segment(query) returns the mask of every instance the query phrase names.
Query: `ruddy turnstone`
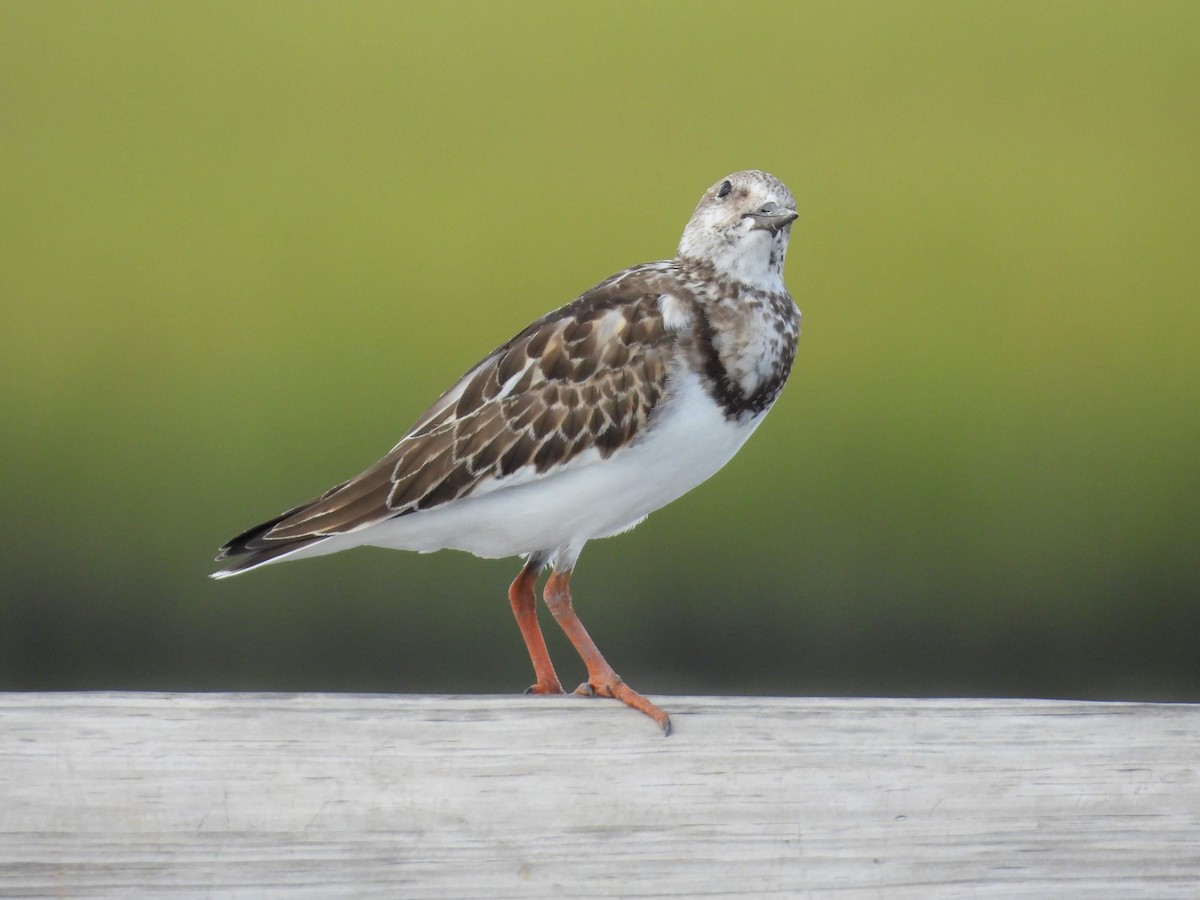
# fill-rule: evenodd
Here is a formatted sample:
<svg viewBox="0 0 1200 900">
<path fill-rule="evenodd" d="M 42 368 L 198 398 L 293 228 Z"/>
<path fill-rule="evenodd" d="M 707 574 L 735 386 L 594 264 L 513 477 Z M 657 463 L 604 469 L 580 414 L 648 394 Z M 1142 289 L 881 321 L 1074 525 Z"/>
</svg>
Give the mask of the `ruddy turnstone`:
<svg viewBox="0 0 1200 900">
<path fill-rule="evenodd" d="M 706 190 L 684 230 L 675 258 L 626 268 L 533 323 L 470 369 L 425 412 L 392 450 L 366 471 L 310 500 L 238 535 L 222 547 L 217 560 L 235 560 L 212 577 L 226 577 L 269 563 L 322 555 L 365 544 L 424 552 L 453 548 L 489 558 L 520 556 L 525 560 L 508 596 L 537 677 L 529 693 L 563 693 L 538 623 L 535 590 L 540 572 L 550 566 L 543 600 L 587 666 L 588 679 L 575 693 L 613 697 L 653 717 L 669 735 L 669 715 L 627 685 L 607 663 L 573 610 L 570 586 L 572 571 L 587 540 L 620 534 L 713 475 L 736 453 L 772 406 L 791 372 L 801 317 L 784 284 L 783 270 L 791 223 L 797 218 L 793 196 L 778 179 L 759 170 L 731 174 Z"/>
</svg>

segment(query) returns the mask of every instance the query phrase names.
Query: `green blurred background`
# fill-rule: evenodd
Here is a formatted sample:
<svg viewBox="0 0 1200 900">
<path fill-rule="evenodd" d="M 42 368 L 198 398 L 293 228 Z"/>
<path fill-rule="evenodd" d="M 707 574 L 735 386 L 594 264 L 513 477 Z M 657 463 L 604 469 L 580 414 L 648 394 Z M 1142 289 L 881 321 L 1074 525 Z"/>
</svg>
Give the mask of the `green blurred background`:
<svg viewBox="0 0 1200 900">
<path fill-rule="evenodd" d="M 518 562 L 363 550 L 266 569 L 222 584 L 206 578 L 222 541 L 372 463 L 458 374 L 529 321 L 623 266 L 670 255 L 701 191 L 731 170 L 757 166 L 781 176 L 800 201 L 786 275 L 807 320 L 792 381 L 763 427 L 722 474 L 629 534 L 588 546 L 575 578 L 577 608 L 616 668 L 646 693 L 945 694 L 1195 699 L 1200 690 L 1200 6 L 1194 3 L 424 4 L 5 2 L 0 7 L 0 398 L 3 511 L 0 687 L 519 692 L 532 675 L 504 593 Z M 557 632 L 549 638 L 566 683 L 584 672 Z"/>
</svg>

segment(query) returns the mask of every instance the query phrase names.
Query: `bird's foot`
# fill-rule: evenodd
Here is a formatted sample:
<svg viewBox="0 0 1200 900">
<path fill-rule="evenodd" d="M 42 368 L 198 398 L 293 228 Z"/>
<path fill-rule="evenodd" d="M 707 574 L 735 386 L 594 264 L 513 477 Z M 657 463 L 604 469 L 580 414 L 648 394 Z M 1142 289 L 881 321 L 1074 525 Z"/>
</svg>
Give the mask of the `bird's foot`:
<svg viewBox="0 0 1200 900">
<path fill-rule="evenodd" d="M 574 692 L 577 696 L 602 697 L 617 699 L 629 706 L 644 713 L 656 721 L 663 731 L 665 736 L 669 736 L 673 730 L 667 713 L 652 702 L 631 688 L 618 677 L 612 679 L 596 682 L 590 681 L 582 683 Z"/>
<path fill-rule="evenodd" d="M 556 694 L 560 695 L 565 693 L 560 683 L 556 680 L 552 682 L 545 682 L 539 681 L 525 689 L 524 695 L 551 695 Z"/>
</svg>

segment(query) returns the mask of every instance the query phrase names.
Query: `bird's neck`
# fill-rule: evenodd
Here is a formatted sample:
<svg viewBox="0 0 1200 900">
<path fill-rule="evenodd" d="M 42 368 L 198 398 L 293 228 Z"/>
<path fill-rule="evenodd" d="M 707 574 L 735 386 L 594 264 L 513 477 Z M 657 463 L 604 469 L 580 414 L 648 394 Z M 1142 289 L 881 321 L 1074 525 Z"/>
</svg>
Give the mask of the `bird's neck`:
<svg viewBox="0 0 1200 900">
<path fill-rule="evenodd" d="M 679 270 L 693 280 L 716 282 L 724 287 L 720 294 L 737 293 L 768 295 L 778 295 L 787 293 L 782 273 L 779 269 L 770 269 L 752 265 L 740 266 L 718 266 L 710 259 L 692 258 L 681 256 L 675 260 Z"/>
<path fill-rule="evenodd" d="M 729 282 L 751 292 L 769 294 L 786 293 L 783 277 L 783 264 L 787 246 L 787 234 L 781 233 L 771 236 L 764 235 L 748 245 L 708 246 L 703 253 L 693 253 L 686 243 L 680 245 L 677 260 L 682 268 L 721 281 Z"/>
</svg>

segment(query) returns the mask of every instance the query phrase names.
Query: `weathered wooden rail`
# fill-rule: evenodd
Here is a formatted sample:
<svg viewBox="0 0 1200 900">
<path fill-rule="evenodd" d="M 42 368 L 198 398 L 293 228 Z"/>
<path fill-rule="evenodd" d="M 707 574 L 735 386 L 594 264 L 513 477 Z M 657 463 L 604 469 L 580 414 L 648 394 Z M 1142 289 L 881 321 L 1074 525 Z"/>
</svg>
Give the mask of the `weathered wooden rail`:
<svg viewBox="0 0 1200 900">
<path fill-rule="evenodd" d="M 665 739 L 652 721 L 612 702 L 569 698 L 208 694 L 0 694 L 0 897 L 714 897 L 759 896 L 862 898 L 1200 898 L 1200 706 L 1027 701 L 728 698 L 667 698 L 676 733 Z"/>
</svg>

